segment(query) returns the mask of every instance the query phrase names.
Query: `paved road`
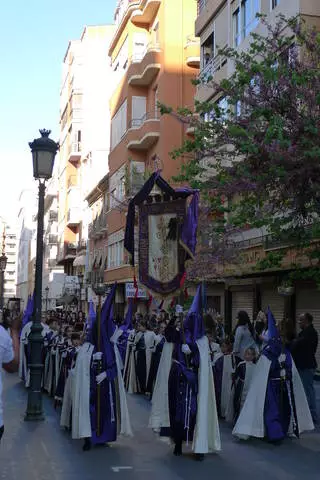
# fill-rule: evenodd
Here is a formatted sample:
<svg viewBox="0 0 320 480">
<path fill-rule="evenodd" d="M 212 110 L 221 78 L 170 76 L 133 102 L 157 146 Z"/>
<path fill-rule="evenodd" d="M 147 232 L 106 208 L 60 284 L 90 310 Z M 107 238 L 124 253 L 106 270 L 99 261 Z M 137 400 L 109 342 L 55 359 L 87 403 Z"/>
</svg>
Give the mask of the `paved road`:
<svg viewBox="0 0 320 480">
<path fill-rule="evenodd" d="M 227 425 L 221 425 L 222 442 L 223 450 L 220 455 L 209 455 L 203 463 L 195 462 L 190 454 L 186 453 L 183 457 L 177 458 L 172 455 L 170 446 L 156 438 L 147 427 L 150 406 L 143 397 L 129 396 L 129 404 L 135 436 L 133 439 L 122 439 L 110 448 L 98 448 L 86 453 L 81 450 L 81 442 L 71 440 L 68 434 L 60 430 L 56 413 L 53 408 L 51 400 L 45 398 L 46 421 L 39 424 L 24 423 L 23 416 L 26 404 L 26 394 L 16 378 L 6 374 L 4 391 L 6 407 L 5 418 L 6 433 L 0 448 L 0 480 L 89 480 L 97 478 L 115 480 L 196 480 L 202 479 L 227 480 L 249 480 L 253 478 L 260 480 L 320 480 L 320 431 L 307 434 L 300 440 L 287 440 L 280 446 L 276 447 L 261 441 L 239 442 L 233 439 Z"/>
</svg>

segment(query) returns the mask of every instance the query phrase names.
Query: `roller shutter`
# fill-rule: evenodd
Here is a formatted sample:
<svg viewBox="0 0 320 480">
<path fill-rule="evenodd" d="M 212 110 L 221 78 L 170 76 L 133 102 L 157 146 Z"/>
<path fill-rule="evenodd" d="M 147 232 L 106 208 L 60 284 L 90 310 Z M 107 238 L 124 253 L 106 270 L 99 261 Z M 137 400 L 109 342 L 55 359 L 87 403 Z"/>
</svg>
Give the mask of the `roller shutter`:
<svg viewBox="0 0 320 480">
<path fill-rule="evenodd" d="M 315 288 L 305 287 L 298 287 L 296 295 L 296 316 L 297 322 L 300 315 L 306 312 L 310 313 L 313 317 L 314 321 L 313 322 L 315 328 L 318 332 L 319 338 L 320 341 L 320 291 Z M 316 356 L 318 364 L 318 368 L 320 368 L 320 348 L 318 344 L 318 348 Z M 297 325 L 297 331 L 300 329 Z"/>
<path fill-rule="evenodd" d="M 270 286 L 266 287 L 262 285 L 261 288 L 261 307 L 264 312 L 269 306 L 272 312 L 277 323 L 279 323 L 283 320 L 284 310 L 285 298 L 278 294 L 277 288 Z"/>
<path fill-rule="evenodd" d="M 248 314 L 251 321 L 252 321 L 253 307 L 253 293 L 252 289 L 248 290 L 237 290 L 231 289 L 232 293 L 232 327 L 234 328 L 236 324 L 237 320 L 237 315 L 240 310 L 245 310 Z"/>
</svg>

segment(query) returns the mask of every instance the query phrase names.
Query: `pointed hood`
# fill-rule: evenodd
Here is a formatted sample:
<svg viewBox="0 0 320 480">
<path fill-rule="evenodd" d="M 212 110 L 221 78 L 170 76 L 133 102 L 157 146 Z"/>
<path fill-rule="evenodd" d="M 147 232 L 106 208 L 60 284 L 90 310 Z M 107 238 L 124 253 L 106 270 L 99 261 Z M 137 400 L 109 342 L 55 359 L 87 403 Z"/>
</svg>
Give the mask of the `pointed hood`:
<svg viewBox="0 0 320 480">
<path fill-rule="evenodd" d="M 205 335 L 205 331 L 202 312 L 202 287 L 201 283 L 198 287 L 196 294 L 194 298 L 191 306 L 184 322 L 184 327 L 186 334 L 188 333 L 193 341 L 195 341 L 201 338 Z"/>
<path fill-rule="evenodd" d="M 282 341 L 277 327 L 276 322 L 270 307 L 269 306 L 267 311 L 268 329 L 268 341 L 263 351 L 264 354 L 270 359 L 277 357 L 281 354 L 282 348 Z"/>
<path fill-rule="evenodd" d="M 127 332 L 127 331 L 132 329 L 133 310 L 133 299 L 128 299 L 128 307 L 125 318 L 123 323 L 120 327 L 123 332 Z"/>
<path fill-rule="evenodd" d="M 34 292 L 33 295 L 28 297 L 27 305 L 23 315 L 22 323 L 22 327 L 20 328 L 24 328 L 24 326 L 30 321 L 33 314 L 34 304 Z"/>
</svg>

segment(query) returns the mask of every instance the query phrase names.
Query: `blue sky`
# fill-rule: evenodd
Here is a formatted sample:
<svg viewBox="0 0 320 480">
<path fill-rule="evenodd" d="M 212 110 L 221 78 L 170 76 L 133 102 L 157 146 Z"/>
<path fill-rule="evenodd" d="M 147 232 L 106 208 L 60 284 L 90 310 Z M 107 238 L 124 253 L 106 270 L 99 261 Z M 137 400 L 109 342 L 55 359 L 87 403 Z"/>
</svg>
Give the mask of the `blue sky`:
<svg viewBox="0 0 320 480">
<path fill-rule="evenodd" d="M 1 60 L 0 91 L 0 102 L 1 108 L 0 123 L 1 141 L 0 148 L 1 176 L 0 201 L 0 214 L 10 218 L 17 210 L 17 199 L 22 188 L 32 185 L 32 161 L 28 143 L 38 136 L 38 128 L 51 128 L 53 139 L 58 140 L 59 132 L 59 94 L 62 62 L 69 40 L 79 38 L 85 25 L 107 24 L 112 23 L 116 0 L 11 0 L 1 2 L 0 56 Z"/>
</svg>

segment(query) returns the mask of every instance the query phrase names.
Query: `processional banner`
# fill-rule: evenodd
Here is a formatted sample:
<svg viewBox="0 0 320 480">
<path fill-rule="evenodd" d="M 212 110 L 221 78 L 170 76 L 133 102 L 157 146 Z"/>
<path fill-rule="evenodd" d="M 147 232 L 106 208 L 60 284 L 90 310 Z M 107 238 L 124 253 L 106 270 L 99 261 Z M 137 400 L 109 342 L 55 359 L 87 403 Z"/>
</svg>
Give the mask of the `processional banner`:
<svg viewBox="0 0 320 480">
<path fill-rule="evenodd" d="M 185 262 L 195 255 L 198 218 L 198 208 L 199 192 L 188 188 L 175 190 L 156 172 L 147 181 L 142 188 L 129 203 L 125 236 L 125 247 L 130 255 L 131 265 L 138 267 L 140 283 L 154 294 L 164 297 L 171 294 L 180 289 L 185 276 Z M 139 213 L 138 223 L 139 227 L 138 265 L 135 265 L 135 239 L 136 209 Z M 155 184 L 158 188 L 157 193 L 152 197 L 152 190 Z M 193 199 L 188 204 L 188 198 Z"/>
</svg>

